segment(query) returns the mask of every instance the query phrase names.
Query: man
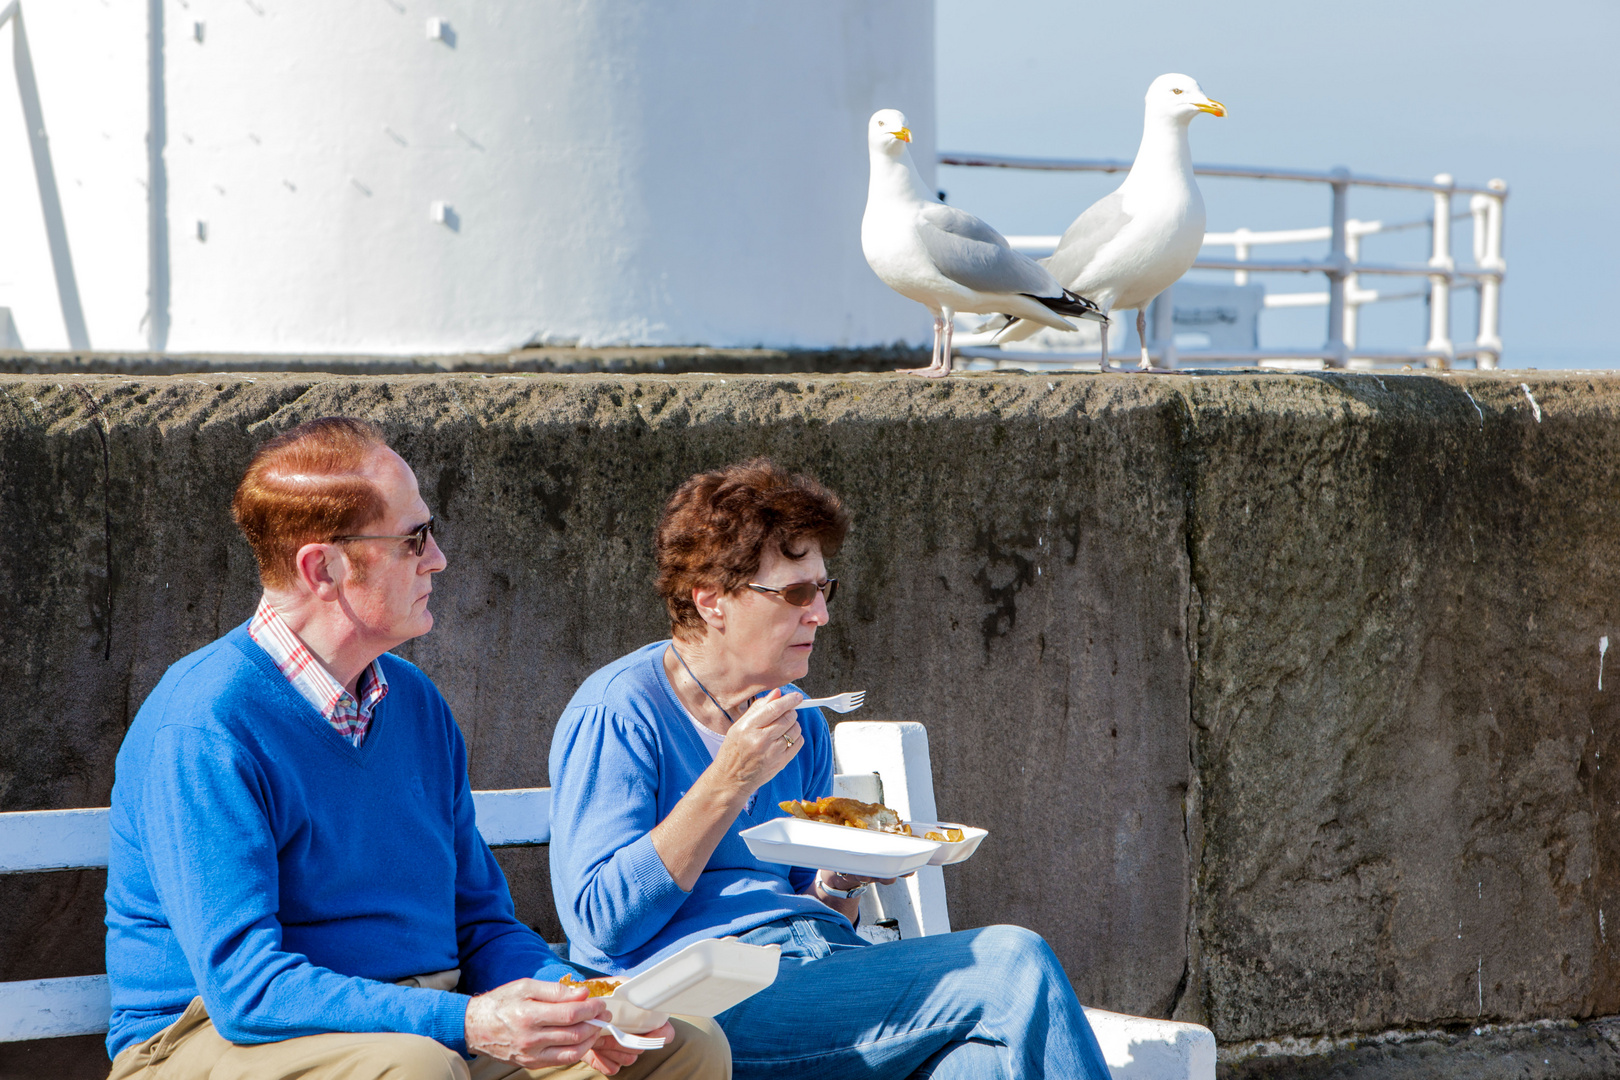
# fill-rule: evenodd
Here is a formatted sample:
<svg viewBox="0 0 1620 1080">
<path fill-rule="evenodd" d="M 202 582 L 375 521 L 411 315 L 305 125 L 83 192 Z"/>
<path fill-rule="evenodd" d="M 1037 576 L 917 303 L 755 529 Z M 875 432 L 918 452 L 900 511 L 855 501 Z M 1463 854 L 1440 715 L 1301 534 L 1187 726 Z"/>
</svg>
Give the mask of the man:
<svg viewBox="0 0 1620 1080">
<path fill-rule="evenodd" d="M 236 520 L 254 550 L 266 591 L 252 620 L 171 667 L 137 714 L 118 755 L 111 816 L 106 955 L 114 1003 L 108 1043 L 113 1080 L 469 1080 L 618 1076 L 664 1080 L 719 1080 L 730 1075 L 729 1049 L 712 1022 L 675 1020 L 655 1032 L 667 1045 L 643 1054 L 621 1046 L 587 1021 L 606 1017 L 604 1002 L 553 981 L 574 972 L 516 917 L 503 875 L 476 830 L 462 740 L 446 704 L 423 673 L 388 650 L 431 629 L 432 576 L 446 567 L 412 471 L 367 422 L 330 417 L 307 423 L 266 443 L 255 455 L 233 501 Z"/>
</svg>

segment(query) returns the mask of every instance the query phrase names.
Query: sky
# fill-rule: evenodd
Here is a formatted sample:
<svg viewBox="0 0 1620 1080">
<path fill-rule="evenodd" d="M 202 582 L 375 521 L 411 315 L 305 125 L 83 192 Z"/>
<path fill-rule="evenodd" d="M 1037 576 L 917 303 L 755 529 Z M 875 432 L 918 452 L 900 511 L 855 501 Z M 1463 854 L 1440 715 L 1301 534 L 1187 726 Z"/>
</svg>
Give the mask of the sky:
<svg viewBox="0 0 1620 1080">
<path fill-rule="evenodd" d="M 1133 158 L 1140 137 L 1143 95 L 1153 78 L 1168 71 L 1188 74 L 1230 111 L 1226 118 L 1199 116 L 1191 129 L 1194 162 L 1324 170 L 1341 165 L 1355 172 L 1413 180 L 1451 172 L 1460 184 L 1506 180 L 1503 367 L 1620 368 L 1612 316 L 1620 307 L 1620 212 L 1613 179 L 1620 170 L 1620 0 L 1553 0 L 1533 5 L 1495 0 L 1363 0 L 1351 5 L 1302 0 L 1228 0 L 1220 4 L 1135 0 L 1112 19 L 1100 5 L 1052 0 L 936 0 L 938 146 L 943 150 L 1064 157 Z M 1084 207 L 1119 184 L 1122 174 L 1045 174 L 941 166 L 937 178 L 948 199 L 1009 234 L 1059 234 Z M 1210 177 L 1201 182 L 1210 230 L 1307 228 L 1329 222 L 1327 186 Z M 1420 299 L 1364 308 L 1362 340 L 1370 347 L 1419 346 L 1427 339 L 1427 307 Z M 1430 194 L 1351 189 L 1350 217 L 1405 222 L 1431 213 Z M 1321 344 L 1327 313 L 1320 309 L 1269 310 L 1262 319 L 1262 347 Z M 1364 239 L 1364 259 L 1426 262 L 1427 232 Z M 1455 295 L 1452 338 L 1471 342 L 1477 325 L 1472 293 Z M 1270 291 L 1320 291 L 1323 277 L 1264 275 Z M 1453 247 L 1460 265 L 1471 257 L 1470 224 L 1459 222 Z M 1271 247 L 1264 255 L 1292 259 L 1326 253 L 1317 247 Z M 1402 289 L 1401 280 L 1384 278 L 1371 286 Z"/>
</svg>

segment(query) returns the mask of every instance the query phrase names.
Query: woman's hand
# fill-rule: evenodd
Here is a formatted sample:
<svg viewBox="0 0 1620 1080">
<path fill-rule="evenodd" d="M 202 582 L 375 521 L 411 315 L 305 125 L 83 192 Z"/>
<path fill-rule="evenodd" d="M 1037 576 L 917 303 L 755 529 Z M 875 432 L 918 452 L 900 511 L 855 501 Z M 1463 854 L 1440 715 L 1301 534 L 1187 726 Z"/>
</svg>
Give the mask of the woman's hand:
<svg viewBox="0 0 1620 1080">
<path fill-rule="evenodd" d="M 715 757 L 712 768 L 718 780 L 735 788 L 745 799 L 778 774 L 802 748 L 802 733 L 796 717 L 797 705 L 805 699 L 802 694 L 796 692 L 783 695 L 779 688 L 756 701 L 730 728 Z"/>
<path fill-rule="evenodd" d="M 802 748 L 802 737 L 795 710 L 804 697 L 796 692 L 785 695 L 778 689 L 755 702 L 729 729 L 713 761 L 664 819 L 649 833 L 655 850 L 679 888 L 689 893 L 729 828 L 757 790 L 780 772 Z"/>
<path fill-rule="evenodd" d="M 826 892 L 824 887 L 829 886 L 846 892 L 865 884 L 893 885 L 897 878 L 876 878 L 833 871 L 818 871 L 807 894 L 843 915 L 854 924 L 859 910 L 860 897 L 837 897 Z"/>
</svg>

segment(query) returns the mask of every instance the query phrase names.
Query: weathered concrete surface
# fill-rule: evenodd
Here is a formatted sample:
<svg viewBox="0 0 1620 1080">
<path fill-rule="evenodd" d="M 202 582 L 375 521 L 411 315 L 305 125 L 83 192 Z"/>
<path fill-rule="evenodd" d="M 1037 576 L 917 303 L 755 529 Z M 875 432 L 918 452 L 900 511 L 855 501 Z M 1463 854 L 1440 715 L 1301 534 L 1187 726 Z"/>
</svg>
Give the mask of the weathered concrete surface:
<svg viewBox="0 0 1620 1080">
<path fill-rule="evenodd" d="M 1298 1040 L 1222 1048 L 1216 1074 L 1223 1080 L 1555 1080 L 1609 1080 L 1620 1075 L 1620 1018 L 1610 1017 L 1583 1023 L 1567 1020 L 1503 1026 L 1489 1025 L 1452 1032 L 1435 1030 L 1394 1032 L 1372 1038 L 1311 1040 L 1312 1045 L 1300 1045 Z"/>
<path fill-rule="evenodd" d="M 1222 1040 L 1295 1033 L 1370 1031 L 1407 1025 L 1605 1015 L 1620 1011 L 1620 984 L 1604 915 L 1620 911 L 1617 818 L 1620 770 L 1603 767 L 1616 746 L 1616 686 L 1599 692 L 1599 638 L 1620 638 L 1620 471 L 1619 380 L 1584 376 L 1405 378 L 1387 376 L 1274 382 L 1258 393 L 1208 392 L 1197 409 L 1190 549 L 1201 608 L 1192 714 L 1202 799 L 1194 997 Z"/>
<path fill-rule="evenodd" d="M 435 677 L 458 713 L 479 787 L 543 783 L 550 728 L 572 689 L 591 669 L 664 632 L 650 584 L 649 535 L 662 499 L 689 473 L 762 452 L 814 473 L 849 498 L 857 526 L 834 570 L 845 584 L 807 685 L 816 691 L 868 687 L 867 719 L 918 719 L 930 724 L 941 813 L 987 826 L 993 837 L 972 861 L 948 872 L 954 923 L 1022 922 L 1048 935 L 1088 1004 L 1209 1022 L 1222 1042 L 1620 1013 L 1603 909 L 1614 913 L 1619 839 L 1609 770 L 1617 713 L 1597 686 L 1599 636 L 1620 637 L 1617 602 L 1620 378 L 1486 375 L 974 376 L 932 384 L 896 376 L 60 376 L 0 378 L 0 674 L 13 718 L 0 728 L 0 809 L 104 804 L 122 729 L 167 664 L 248 616 L 257 593 L 250 554 L 227 520 L 228 495 L 257 442 L 304 419 L 339 411 L 376 419 L 416 468 L 452 561 L 435 594 L 438 629 L 401 650 Z M 0 978 L 99 971 L 99 875 L 45 875 L 1 884 Z M 553 932 L 543 858 L 505 854 L 524 917 Z"/>
<path fill-rule="evenodd" d="M 505 352 L 406 356 L 209 354 L 74 352 L 39 352 L 0 350 L 0 374 L 39 374 L 62 375 L 108 374 L 142 376 L 234 372 L 292 372 L 303 374 L 405 375 L 456 372 L 503 373 L 562 373 L 673 374 L 698 372 L 723 374 L 883 371 L 927 365 L 928 352 L 898 345 L 885 348 L 809 350 L 708 348 L 704 347 L 631 347 L 607 348 L 537 347 Z"/>
</svg>

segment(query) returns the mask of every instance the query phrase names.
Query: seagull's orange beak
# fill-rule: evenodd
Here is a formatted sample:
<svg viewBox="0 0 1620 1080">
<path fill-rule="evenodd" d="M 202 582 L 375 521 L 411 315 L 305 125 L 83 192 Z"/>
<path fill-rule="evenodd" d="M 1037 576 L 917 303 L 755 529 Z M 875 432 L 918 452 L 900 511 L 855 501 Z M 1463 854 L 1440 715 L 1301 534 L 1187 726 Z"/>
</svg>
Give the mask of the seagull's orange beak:
<svg viewBox="0 0 1620 1080">
<path fill-rule="evenodd" d="M 900 140 L 908 143 L 912 142 L 912 135 L 908 128 L 902 127 L 893 133 L 896 138 Z"/>
<path fill-rule="evenodd" d="M 1195 107 L 1201 111 L 1205 112 L 1218 117 L 1224 117 L 1226 114 L 1225 106 L 1218 101 L 1211 99 L 1204 103 L 1198 103 Z"/>
</svg>

